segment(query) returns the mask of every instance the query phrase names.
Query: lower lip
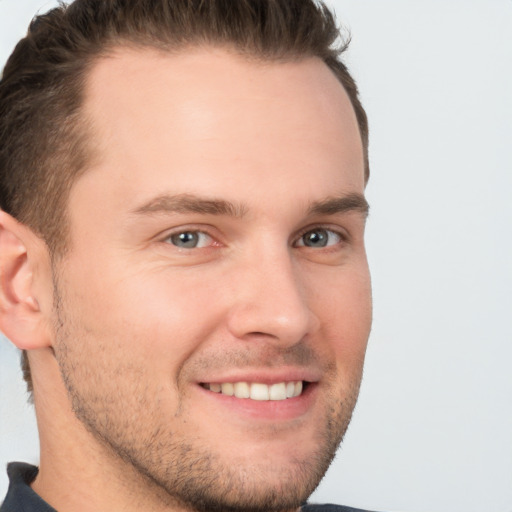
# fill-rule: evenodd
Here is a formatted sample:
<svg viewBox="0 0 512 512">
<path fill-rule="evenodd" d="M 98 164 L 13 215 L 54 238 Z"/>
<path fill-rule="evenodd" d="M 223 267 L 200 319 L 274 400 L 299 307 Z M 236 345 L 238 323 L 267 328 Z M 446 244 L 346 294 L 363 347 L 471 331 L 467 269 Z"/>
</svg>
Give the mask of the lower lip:
<svg viewBox="0 0 512 512">
<path fill-rule="evenodd" d="M 260 401 L 249 399 L 240 398 L 210 391 L 200 386 L 197 386 L 207 399 L 214 400 L 218 406 L 229 408 L 231 413 L 232 412 L 241 416 L 259 420 L 283 421 L 296 419 L 308 413 L 313 406 L 317 392 L 318 385 L 315 383 L 308 383 L 300 396 L 281 400 L 274 400 Z"/>
</svg>

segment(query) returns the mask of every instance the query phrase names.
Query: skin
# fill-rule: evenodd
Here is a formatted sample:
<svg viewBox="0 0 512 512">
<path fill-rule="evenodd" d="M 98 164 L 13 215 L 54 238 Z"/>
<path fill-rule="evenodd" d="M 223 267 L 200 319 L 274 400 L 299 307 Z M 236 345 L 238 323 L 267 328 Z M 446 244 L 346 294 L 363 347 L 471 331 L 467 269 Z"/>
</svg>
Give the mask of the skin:
<svg viewBox="0 0 512 512">
<path fill-rule="evenodd" d="M 316 58 L 286 63 L 257 63 L 220 49 L 193 49 L 176 55 L 121 48 L 92 67 L 83 108 L 94 134 L 95 164 L 72 186 L 68 210 L 72 243 L 64 258 L 52 265 L 44 248 L 30 233 L 2 217 L 30 252 L 26 305 L 38 318 L 30 354 L 41 443 L 41 465 L 33 488 L 56 509 L 69 511 L 116 510 L 294 510 L 313 491 L 329 464 L 349 422 L 357 396 L 371 320 L 370 281 L 364 245 L 365 220 L 363 154 L 356 119 L 345 91 L 327 67 Z M 271 383 L 308 380 L 307 391 L 295 399 L 265 402 L 229 397 L 206 390 L 201 384 L 240 381 Z M 198 246 L 180 247 L 179 233 L 189 233 Z M 320 237 L 326 237 L 327 244 L 309 244 Z"/>
</svg>

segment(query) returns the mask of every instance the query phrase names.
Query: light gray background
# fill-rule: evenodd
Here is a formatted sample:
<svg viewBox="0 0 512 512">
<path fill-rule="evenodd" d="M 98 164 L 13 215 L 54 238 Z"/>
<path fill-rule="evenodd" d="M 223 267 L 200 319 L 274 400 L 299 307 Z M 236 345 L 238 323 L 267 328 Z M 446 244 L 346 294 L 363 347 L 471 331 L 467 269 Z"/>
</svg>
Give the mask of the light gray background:
<svg viewBox="0 0 512 512">
<path fill-rule="evenodd" d="M 360 400 L 350 430 L 333 466 L 313 498 L 317 501 L 342 503 L 377 510 L 412 512 L 512 512 L 512 241 L 512 0 L 338 0 L 333 2 L 340 21 L 351 29 L 353 40 L 347 59 L 359 83 L 371 124 L 371 179 L 367 194 L 372 207 L 367 238 L 373 277 L 375 317 Z M 0 339 L 0 467 L 10 460 L 37 462 L 37 438 L 32 409 L 26 404 L 18 366 L 18 355 L 8 342 Z M 0 60 L 2 64 L 35 12 L 53 6 L 55 2 L 40 0 L 0 0 Z M 0 471 L 0 496 L 5 493 L 7 481 Z"/>
</svg>

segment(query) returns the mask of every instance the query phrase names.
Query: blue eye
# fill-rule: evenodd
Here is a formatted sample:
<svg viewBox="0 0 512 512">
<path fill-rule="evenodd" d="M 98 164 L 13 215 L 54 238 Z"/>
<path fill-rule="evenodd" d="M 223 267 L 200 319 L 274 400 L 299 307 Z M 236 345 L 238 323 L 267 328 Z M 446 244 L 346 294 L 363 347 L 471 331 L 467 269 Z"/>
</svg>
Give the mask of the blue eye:
<svg viewBox="0 0 512 512">
<path fill-rule="evenodd" d="M 331 230 L 323 228 L 316 228 L 306 232 L 302 235 L 297 243 L 297 246 L 315 248 L 322 248 L 338 244 L 343 238 L 337 233 Z"/>
<path fill-rule="evenodd" d="M 177 233 L 169 236 L 167 240 L 174 245 L 179 248 L 190 249 L 206 247 L 207 245 L 211 244 L 211 237 L 205 233 L 198 231 L 185 231 L 183 232 Z"/>
</svg>

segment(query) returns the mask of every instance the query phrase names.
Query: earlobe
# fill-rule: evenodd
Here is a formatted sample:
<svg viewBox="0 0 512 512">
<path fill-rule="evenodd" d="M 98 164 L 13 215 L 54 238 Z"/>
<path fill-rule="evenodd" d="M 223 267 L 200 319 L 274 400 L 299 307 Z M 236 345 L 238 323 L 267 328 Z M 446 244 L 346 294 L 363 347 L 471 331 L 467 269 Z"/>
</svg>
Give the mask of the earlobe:
<svg viewBox="0 0 512 512">
<path fill-rule="evenodd" d="M 28 228 L 3 211 L 0 211 L 0 329 L 18 348 L 26 350 L 45 347 L 51 344 L 47 327 L 47 321 L 40 307 L 40 299 L 35 295 L 34 278 L 34 268 L 40 268 L 36 261 L 41 251 L 35 250 L 40 244 L 37 236 Z"/>
</svg>

